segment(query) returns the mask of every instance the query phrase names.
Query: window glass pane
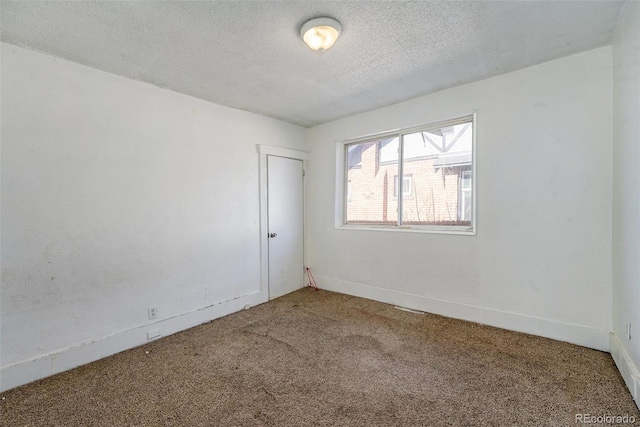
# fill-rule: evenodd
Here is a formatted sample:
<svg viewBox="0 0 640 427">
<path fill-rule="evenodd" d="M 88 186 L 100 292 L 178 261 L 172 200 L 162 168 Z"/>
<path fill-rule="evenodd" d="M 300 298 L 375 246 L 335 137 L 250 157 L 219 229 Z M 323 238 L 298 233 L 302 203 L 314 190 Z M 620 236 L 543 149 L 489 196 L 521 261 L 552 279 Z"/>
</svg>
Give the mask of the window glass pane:
<svg viewBox="0 0 640 427">
<path fill-rule="evenodd" d="M 472 203 L 471 202 L 472 124 L 470 120 L 469 122 L 405 135 L 403 144 L 403 175 L 412 177 L 410 184 L 412 187 L 409 192 L 403 189 L 403 211 L 402 223 L 406 225 L 470 225 Z"/>
<path fill-rule="evenodd" d="M 382 164 L 387 163 L 397 163 L 398 159 L 399 140 L 396 136 L 396 138 L 389 138 L 378 141 L 379 151 L 379 157 L 378 161 Z"/>
<path fill-rule="evenodd" d="M 346 145 L 348 197 L 345 203 L 347 224 L 364 224 L 397 225 L 397 199 L 394 195 L 394 179 L 398 174 L 398 138 L 396 137 L 356 144 Z"/>
</svg>

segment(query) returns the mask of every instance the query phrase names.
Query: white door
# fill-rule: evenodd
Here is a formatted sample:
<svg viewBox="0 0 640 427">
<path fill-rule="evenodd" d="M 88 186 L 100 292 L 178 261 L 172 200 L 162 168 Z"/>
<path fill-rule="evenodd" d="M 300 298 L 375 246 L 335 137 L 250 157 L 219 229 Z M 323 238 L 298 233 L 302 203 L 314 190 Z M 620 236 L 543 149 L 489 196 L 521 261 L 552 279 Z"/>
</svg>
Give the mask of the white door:
<svg viewBox="0 0 640 427">
<path fill-rule="evenodd" d="M 269 155 L 267 159 L 268 203 L 268 236 L 269 298 L 272 299 L 287 294 L 304 286 L 303 233 L 303 170 L 302 161 L 288 158 Z"/>
</svg>

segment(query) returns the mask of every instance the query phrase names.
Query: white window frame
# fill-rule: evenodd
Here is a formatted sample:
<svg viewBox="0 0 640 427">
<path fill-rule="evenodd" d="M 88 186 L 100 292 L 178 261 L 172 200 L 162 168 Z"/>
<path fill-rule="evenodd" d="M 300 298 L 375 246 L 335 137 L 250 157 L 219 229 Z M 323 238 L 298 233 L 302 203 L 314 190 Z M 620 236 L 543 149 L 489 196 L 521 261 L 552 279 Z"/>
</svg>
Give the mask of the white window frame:
<svg viewBox="0 0 640 427">
<path fill-rule="evenodd" d="M 336 142 L 336 186 L 335 209 L 335 228 L 346 230 L 382 231 L 467 235 L 476 235 L 477 213 L 476 205 L 477 195 L 477 187 L 476 136 L 478 131 L 476 113 L 474 113 L 447 120 L 416 126 L 368 135 L 360 137 Z M 398 176 L 403 176 L 403 135 L 464 123 L 464 122 L 472 121 L 473 130 L 472 137 L 472 161 L 471 174 L 472 196 L 472 212 L 471 225 L 440 226 L 434 225 L 380 225 L 358 224 L 347 224 L 346 218 L 347 210 L 347 169 L 346 154 L 347 146 L 379 139 L 399 137 Z M 399 180 L 399 195 L 403 192 L 402 184 L 404 180 Z M 402 218 L 402 203 L 400 203 L 398 218 Z"/>
</svg>

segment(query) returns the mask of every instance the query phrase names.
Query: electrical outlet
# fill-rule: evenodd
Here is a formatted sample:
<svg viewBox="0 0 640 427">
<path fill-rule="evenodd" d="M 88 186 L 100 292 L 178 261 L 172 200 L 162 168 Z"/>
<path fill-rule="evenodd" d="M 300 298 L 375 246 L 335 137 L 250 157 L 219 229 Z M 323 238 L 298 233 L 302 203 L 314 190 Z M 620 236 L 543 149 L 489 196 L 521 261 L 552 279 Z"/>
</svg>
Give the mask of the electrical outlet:
<svg viewBox="0 0 640 427">
<path fill-rule="evenodd" d="M 158 307 L 152 307 L 148 308 L 148 316 L 149 320 L 152 320 L 157 318 L 158 312 Z"/>
<path fill-rule="evenodd" d="M 627 336 L 628 340 L 630 340 L 632 339 L 631 330 L 631 322 L 628 322 L 627 327 Z"/>
<path fill-rule="evenodd" d="M 161 332 L 160 329 L 156 329 L 154 330 L 148 331 L 147 335 L 147 339 L 150 340 L 161 336 Z"/>
</svg>

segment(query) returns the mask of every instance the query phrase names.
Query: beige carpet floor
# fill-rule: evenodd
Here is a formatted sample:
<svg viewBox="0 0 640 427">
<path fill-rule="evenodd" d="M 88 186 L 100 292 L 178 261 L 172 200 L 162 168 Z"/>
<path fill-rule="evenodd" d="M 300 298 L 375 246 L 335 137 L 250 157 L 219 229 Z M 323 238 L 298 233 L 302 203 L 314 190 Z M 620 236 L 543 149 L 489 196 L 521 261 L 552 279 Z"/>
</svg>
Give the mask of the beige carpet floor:
<svg viewBox="0 0 640 427">
<path fill-rule="evenodd" d="M 557 341 L 428 314 L 416 314 L 400 311 L 392 306 L 363 299 L 307 288 L 260 306 L 252 308 L 96 362 L 1 394 L 0 426 L 418 426 L 576 426 L 576 414 L 632 416 L 640 426 L 640 415 L 609 354 Z"/>
</svg>

